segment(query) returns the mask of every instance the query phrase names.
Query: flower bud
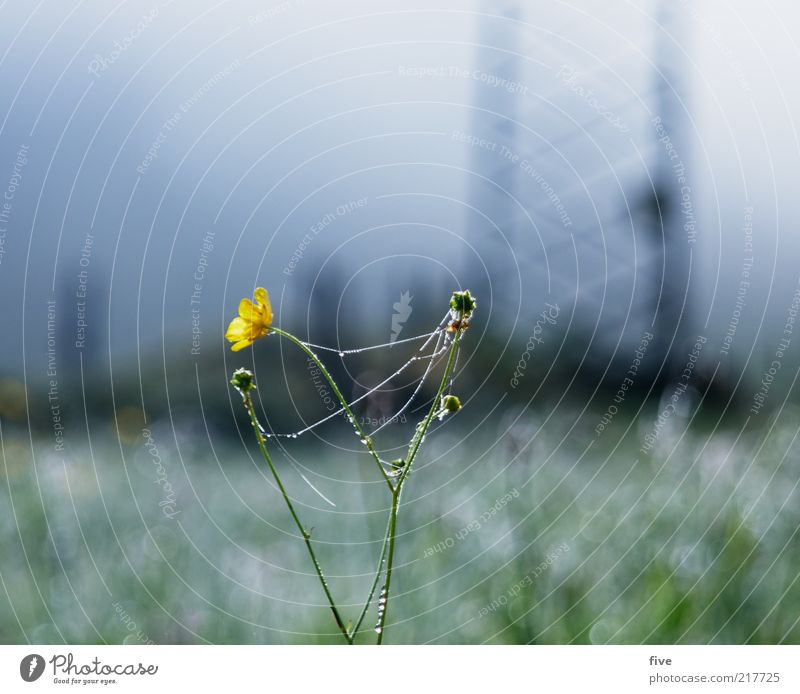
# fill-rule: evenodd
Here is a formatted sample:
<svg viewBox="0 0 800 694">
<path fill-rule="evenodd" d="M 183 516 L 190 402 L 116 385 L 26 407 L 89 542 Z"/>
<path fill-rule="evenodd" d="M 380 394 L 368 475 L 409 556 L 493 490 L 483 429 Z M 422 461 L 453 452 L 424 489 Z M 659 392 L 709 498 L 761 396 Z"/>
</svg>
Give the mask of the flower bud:
<svg viewBox="0 0 800 694">
<path fill-rule="evenodd" d="M 451 315 L 454 320 L 459 319 L 469 319 L 477 306 L 477 302 L 472 296 L 468 289 L 463 291 L 457 291 L 453 293 L 450 303 Z"/>
<path fill-rule="evenodd" d="M 477 303 L 468 290 L 454 292 L 450 302 L 450 314 L 451 320 L 447 327 L 448 333 L 462 332 L 468 328 L 473 311 L 476 309 Z"/>
<path fill-rule="evenodd" d="M 453 395 L 447 395 L 442 397 L 441 404 L 441 408 L 449 413 L 453 413 L 458 412 L 461 408 L 461 404 L 460 400 L 457 396 Z"/>
<path fill-rule="evenodd" d="M 230 383 L 244 395 L 252 389 L 256 387 L 253 382 L 253 373 L 248 370 L 243 368 L 239 368 L 234 372 Z"/>
<path fill-rule="evenodd" d="M 452 395 L 446 395 L 441 398 L 441 403 L 438 415 L 440 421 L 444 419 L 449 414 L 457 413 L 461 408 L 461 403 L 459 397 Z"/>
</svg>

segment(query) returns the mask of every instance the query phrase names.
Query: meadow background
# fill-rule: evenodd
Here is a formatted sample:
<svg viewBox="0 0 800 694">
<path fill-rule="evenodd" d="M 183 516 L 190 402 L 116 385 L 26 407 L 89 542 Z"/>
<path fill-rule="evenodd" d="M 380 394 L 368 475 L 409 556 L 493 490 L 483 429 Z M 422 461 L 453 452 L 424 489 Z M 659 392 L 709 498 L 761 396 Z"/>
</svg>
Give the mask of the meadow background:
<svg viewBox="0 0 800 694">
<path fill-rule="evenodd" d="M 598 439 L 593 429 L 602 413 L 553 401 L 534 410 L 519 404 L 491 417 L 474 401 L 428 438 L 403 500 L 390 643 L 795 643 L 798 637 L 798 497 L 797 408 L 791 405 L 764 430 L 725 423 L 706 412 L 676 415 L 650 455 L 640 454 L 642 430 L 651 426 L 658 411 L 646 404 L 638 415 L 623 414 Z M 66 461 L 38 436 L 33 445 L 19 432 L 4 430 L 3 563 L 2 639 L 8 642 L 337 643 L 339 639 L 302 545 L 239 412 L 232 415 L 241 428 L 243 441 L 214 441 L 200 425 L 176 428 L 166 421 L 149 424 L 144 438 L 139 422 L 92 421 L 92 442 L 72 449 Z M 335 433 L 334 421 L 322 437 L 283 440 L 274 455 L 314 539 L 337 599 L 353 619 L 371 582 L 389 507 L 371 461 L 351 439 Z M 359 642 L 373 642 L 374 605 Z M 336 507 L 325 502 L 299 477 L 302 472 Z M 408 424 L 387 438 L 399 444 Z"/>
</svg>

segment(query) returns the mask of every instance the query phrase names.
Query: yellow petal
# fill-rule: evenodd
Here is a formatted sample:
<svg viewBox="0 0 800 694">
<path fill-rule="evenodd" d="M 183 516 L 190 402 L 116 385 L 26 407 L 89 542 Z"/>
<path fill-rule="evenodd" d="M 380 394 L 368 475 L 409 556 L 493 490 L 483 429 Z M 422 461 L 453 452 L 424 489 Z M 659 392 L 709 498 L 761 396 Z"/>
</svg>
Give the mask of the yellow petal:
<svg viewBox="0 0 800 694">
<path fill-rule="evenodd" d="M 235 343 L 232 347 L 232 351 L 238 351 L 250 345 L 256 340 L 267 335 L 272 322 L 273 316 L 268 294 L 263 287 L 259 287 L 254 291 L 255 304 L 247 298 L 241 300 L 239 307 L 239 316 L 231 321 L 225 336 L 231 342 Z"/>
<path fill-rule="evenodd" d="M 235 342 L 249 337 L 251 328 L 251 324 L 240 317 L 232 319 L 225 336 L 230 342 Z"/>
<path fill-rule="evenodd" d="M 246 298 L 241 300 L 239 307 L 239 313 L 240 317 L 247 321 L 251 321 L 259 320 L 260 312 L 259 307 L 253 304 L 253 302 Z"/>
<path fill-rule="evenodd" d="M 232 351 L 237 352 L 246 347 L 252 344 L 252 340 L 246 339 L 242 339 L 231 346 Z"/>
<path fill-rule="evenodd" d="M 261 310 L 261 319 L 265 328 L 271 327 L 273 316 L 271 305 L 267 291 L 262 287 L 260 287 L 255 290 L 254 297 L 258 303 L 259 307 Z"/>
</svg>

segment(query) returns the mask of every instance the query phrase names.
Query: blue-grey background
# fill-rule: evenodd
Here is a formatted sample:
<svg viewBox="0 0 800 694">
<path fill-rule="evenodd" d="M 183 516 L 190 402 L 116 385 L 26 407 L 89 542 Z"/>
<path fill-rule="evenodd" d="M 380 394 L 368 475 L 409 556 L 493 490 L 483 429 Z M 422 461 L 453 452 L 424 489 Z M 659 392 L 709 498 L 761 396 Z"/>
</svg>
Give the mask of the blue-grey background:
<svg viewBox="0 0 800 694">
<path fill-rule="evenodd" d="M 797 641 L 797 484 L 796 419 L 798 246 L 797 11 L 793 4 L 703 1 L 525 2 L 76 2 L 41 1 L 0 6 L 0 354 L 0 434 L 2 438 L 0 639 L 7 641 L 335 641 L 316 585 L 226 381 L 234 367 L 256 368 L 262 417 L 277 432 L 293 432 L 327 413 L 302 357 L 273 337 L 235 356 L 222 336 L 242 297 L 267 286 L 281 327 L 336 350 L 384 343 L 429 332 L 443 315 L 452 289 L 471 288 L 480 308 L 465 343 L 455 385 L 467 407 L 431 438 L 409 495 L 393 639 L 408 642 Z M 275 444 L 293 494 L 312 518 L 343 603 L 361 600 L 379 546 L 387 504 L 341 420 Z M 404 344 L 344 358 L 325 354 L 349 398 L 361 395 L 409 359 L 414 347 Z M 422 372 L 412 369 L 363 401 L 361 416 L 380 421 L 398 410 Z M 425 551 L 453 537 L 510 494 L 511 501 L 446 551 Z M 406 440 L 420 411 L 383 432 L 386 454 Z M 163 513 L 166 483 L 180 513 Z M 535 572 L 535 579 L 510 600 L 508 591 Z M 636 374 L 618 397 L 635 359 Z M 427 382 L 418 406 L 436 389 Z"/>
</svg>

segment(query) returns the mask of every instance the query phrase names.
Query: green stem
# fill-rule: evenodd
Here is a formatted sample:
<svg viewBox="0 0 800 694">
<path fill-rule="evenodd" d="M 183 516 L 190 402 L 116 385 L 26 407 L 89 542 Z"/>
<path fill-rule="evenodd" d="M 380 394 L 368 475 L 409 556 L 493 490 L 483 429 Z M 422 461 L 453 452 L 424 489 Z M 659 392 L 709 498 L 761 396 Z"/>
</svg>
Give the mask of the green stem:
<svg viewBox="0 0 800 694">
<path fill-rule="evenodd" d="M 282 483 L 277 471 L 273 464 L 266 448 L 264 438 L 260 430 L 259 425 L 249 393 L 241 390 L 245 406 L 247 410 L 263 456 L 266 461 L 294 521 L 302 536 L 318 577 L 326 596 L 338 627 L 349 645 L 353 641 L 342 619 L 316 556 L 310 540 L 310 534 L 303 526 L 297 514 L 286 490 Z"/>
<path fill-rule="evenodd" d="M 378 455 L 371 440 L 362 429 L 337 385 L 324 365 L 309 347 L 293 335 L 278 328 L 272 326 L 271 331 L 288 339 L 301 348 L 314 363 L 326 379 L 360 438 L 372 456 L 389 488 L 393 494 L 395 488 Z"/>
<path fill-rule="evenodd" d="M 393 489 L 393 497 L 390 521 L 389 545 L 386 572 L 386 582 L 381 595 L 385 599 L 377 627 L 377 645 L 382 644 L 385 631 L 385 626 L 389 603 L 396 537 L 397 519 L 402 488 L 429 426 L 440 405 L 440 401 L 454 366 L 460 333 L 458 330 L 455 335 L 451 346 L 448 361 L 440 385 L 427 416 L 416 431 L 411 441 L 403 469 Z"/>
<path fill-rule="evenodd" d="M 357 621 L 351 632 L 351 636 L 355 638 L 368 610 L 375 592 L 379 579 L 383 572 L 383 567 L 388 545 L 391 525 L 390 521 L 387 525 L 379 560 L 372 585 L 365 603 Z"/>
<path fill-rule="evenodd" d="M 377 645 L 381 645 L 384 637 L 386 617 L 388 611 L 390 590 L 396 540 L 396 531 L 401 485 L 398 485 L 392 495 L 392 505 L 389 524 L 389 542 L 386 573 L 386 581 L 380 595 L 384 599 L 377 627 Z"/>
</svg>

